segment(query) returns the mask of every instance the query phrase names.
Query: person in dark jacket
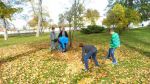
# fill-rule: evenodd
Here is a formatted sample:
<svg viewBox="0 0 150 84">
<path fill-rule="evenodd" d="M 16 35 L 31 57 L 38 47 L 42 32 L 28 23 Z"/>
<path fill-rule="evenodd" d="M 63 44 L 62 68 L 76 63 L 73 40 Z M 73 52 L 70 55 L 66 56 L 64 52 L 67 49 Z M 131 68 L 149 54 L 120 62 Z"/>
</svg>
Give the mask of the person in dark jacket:
<svg viewBox="0 0 150 84">
<path fill-rule="evenodd" d="M 80 42 L 79 47 L 82 47 L 82 61 L 85 65 L 85 71 L 88 71 L 89 67 L 88 66 L 88 61 L 90 58 L 91 57 L 93 59 L 96 66 L 99 66 L 99 64 L 96 58 L 97 50 L 97 48 L 92 45 L 84 45 L 82 42 L 81 44 Z"/>
<path fill-rule="evenodd" d="M 65 28 L 62 28 L 61 32 L 59 33 L 58 38 L 63 36 L 68 37 L 68 34 L 65 30 Z"/>
<path fill-rule="evenodd" d="M 60 32 L 58 36 L 59 49 L 60 51 L 65 52 L 67 51 L 67 47 L 68 43 L 65 43 L 62 41 L 68 39 L 68 35 L 66 31 L 65 32 L 65 28 L 62 28 L 62 30 L 60 26 L 61 31 Z M 61 39 L 63 40 L 60 40 Z M 63 43 L 64 43 L 64 44 L 63 45 Z"/>
</svg>

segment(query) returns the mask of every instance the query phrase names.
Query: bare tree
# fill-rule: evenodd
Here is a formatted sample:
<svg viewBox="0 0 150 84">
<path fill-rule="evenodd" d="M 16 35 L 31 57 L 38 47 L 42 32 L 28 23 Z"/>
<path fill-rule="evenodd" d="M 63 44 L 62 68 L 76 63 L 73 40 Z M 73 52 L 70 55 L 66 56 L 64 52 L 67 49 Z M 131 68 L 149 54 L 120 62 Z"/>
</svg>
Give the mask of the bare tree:
<svg viewBox="0 0 150 84">
<path fill-rule="evenodd" d="M 36 34 L 36 37 L 39 37 L 40 35 L 40 31 L 42 28 L 42 0 L 39 0 L 38 5 L 39 12 L 38 17 L 38 26 Z"/>
<path fill-rule="evenodd" d="M 3 26 L 4 34 L 4 40 L 7 40 L 8 39 L 8 35 L 7 30 L 6 21 L 4 17 L 3 19 L 3 24 L 4 28 Z"/>
<path fill-rule="evenodd" d="M 71 17 L 73 17 L 72 10 L 70 10 L 68 11 L 64 14 L 67 21 L 68 21 L 69 25 L 69 37 L 70 41 L 69 46 L 72 47 L 72 42 L 73 38 L 72 31 L 71 32 L 73 18 Z"/>
<path fill-rule="evenodd" d="M 67 11 L 66 12 L 64 15 L 65 15 L 65 19 L 68 21 L 70 29 L 69 27 L 69 35 L 70 43 L 70 47 L 72 47 L 73 37 L 73 33 L 72 28 L 73 26 L 74 30 L 78 29 L 76 28 L 80 26 L 78 25 L 81 24 L 83 19 L 82 18 L 83 16 L 82 15 L 84 10 L 84 6 L 83 6 L 84 0 L 83 1 L 82 3 L 81 1 L 83 0 L 74 0 L 74 1 L 70 9 Z"/>
</svg>

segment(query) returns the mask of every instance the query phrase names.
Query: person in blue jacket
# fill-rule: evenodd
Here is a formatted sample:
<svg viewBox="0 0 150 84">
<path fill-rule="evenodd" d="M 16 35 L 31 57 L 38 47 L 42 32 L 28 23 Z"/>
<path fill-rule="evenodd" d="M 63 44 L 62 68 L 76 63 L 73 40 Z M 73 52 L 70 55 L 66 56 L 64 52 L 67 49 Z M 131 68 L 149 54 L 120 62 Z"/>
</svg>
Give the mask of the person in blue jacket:
<svg viewBox="0 0 150 84">
<path fill-rule="evenodd" d="M 60 50 L 64 52 L 68 51 L 67 50 L 67 43 L 68 45 L 67 41 L 70 41 L 68 39 L 68 35 L 67 30 L 66 32 L 64 27 L 60 26 L 60 32 L 58 36 L 58 41 L 59 47 L 58 45 L 59 50 Z M 60 38 L 61 40 L 63 42 L 60 42 Z M 64 44 L 64 39 L 66 42 Z"/>
<path fill-rule="evenodd" d="M 116 49 L 116 48 L 120 47 L 120 39 L 118 33 L 114 32 L 113 28 L 112 28 L 110 29 L 109 30 L 110 35 L 111 34 L 110 47 L 108 52 L 107 59 L 111 59 L 109 58 L 112 57 L 112 62 L 113 64 L 117 64 L 117 61 L 114 55 L 114 53 Z"/>
<path fill-rule="evenodd" d="M 68 37 L 64 36 L 60 36 L 62 37 L 59 37 L 59 41 L 61 45 L 62 52 L 66 52 L 67 50 L 67 46 L 69 41 Z"/>
</svg>

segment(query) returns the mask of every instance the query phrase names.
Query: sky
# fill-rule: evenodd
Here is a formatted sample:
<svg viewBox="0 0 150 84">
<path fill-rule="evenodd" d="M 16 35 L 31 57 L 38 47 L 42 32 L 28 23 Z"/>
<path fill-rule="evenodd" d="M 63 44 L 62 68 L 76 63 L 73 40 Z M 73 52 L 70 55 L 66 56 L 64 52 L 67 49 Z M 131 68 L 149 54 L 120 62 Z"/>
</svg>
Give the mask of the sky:
<svg viewBox="0 0 150 84">
<path fill-rule="evenodd" d="M 61 13 L 65 12 L 67 9 L 67 8 L 71 7 L 72 1 L 74 0 L 70 1 L 72 0 L 44 0 L 43 3 L 43 5 L 47 7 L 50 15 L 54 22 L 54 23 L 58 23 L 58 15 Z M 108 3 L 108 1 L 106 0 L 85 0 L 85 4 L 84 5 L 87 10 L 89 8 L 99 10 L 97 11 L 101 14 L 99 15 L 102 16 L 100 20 L 104 19 L 103 18 L 104 13 L 105 15 L 105 9 Z"/>
<path fill-rule="evenodd" d="M 51 19 L 52 19 L 54 24 L 57 24 L 58 22 L 58 17 L 59 19 L 58 15 L 61 13 L 63 13 L 70 8 L 73 2 L 73 0 L 43 0 L 42 7 L 46 9 L 47 10 L 49 14 Z M 12 21 L 12 22 L 16 27 L 17 28 L 23 28 L 21 27 L 26 26 L 28 20 L 32 18 L 32 12 L 33 14 L 31 4 L 29 2 L 25 5 L 21 6 L 23 9 L 24 10 L 20 13 L 16 15 L 15 20 Z M 108 2 L 107 1 L 109 0 L 85 0 L 84 5 L 86 9 L 90 8 L 91 9 L 95 9 L 99 12 L 101 17 L 100 18 L 97 22 L 98 24 L 102 24 L 101 23 L 104 17 L 105 11 L 106 5 L 107 7 Z M 21 18 L 25 15 L 31 15 L 26 18 Z"/>
<path fill-rule="evenodd" d="M 51 19 L 52 19 L 54 24 L 57 24 L 58 22 L 58 17 L 59 19 L 58 15 L 61 13 L 63 13 L 69 9 L 67 8 L 70 8 L 73 2 L 73 0 L 43 0 L 43 2 L 42 7 L 46 9 L 47 10 L 49 14 Z M 11 23 L 14 24 L 17 29 L 22 29 L 22 28 L 27 26 L 27 22 L 32 19 L 33 15 L 32 17 L 33 13 L 32 8 L 30 3 L 28 2 L 29 3 L 25 3 L 19 6 L 18 4 L 16 7 L 20 7 L 24 9 L 23 10 L 22 12 L 15 15 L 13 21 L 12 19 Z M 96 9 L 100 14 L 100 18 L 97 22 L 97 24 L 101 25 L 102 24 L 102 20 L 105 18 L 106 12 L 105 10 L 107 5 L 108 5 L 108 0 L 83 0 L 85 1 L 84 5 L 86 9 Z M 147 25 L 148 24 L 149 24 L 150 21 L 145 22 L 143 23 Z M 36 1 L 38 0 L 34 0 Z"/>
</svg>

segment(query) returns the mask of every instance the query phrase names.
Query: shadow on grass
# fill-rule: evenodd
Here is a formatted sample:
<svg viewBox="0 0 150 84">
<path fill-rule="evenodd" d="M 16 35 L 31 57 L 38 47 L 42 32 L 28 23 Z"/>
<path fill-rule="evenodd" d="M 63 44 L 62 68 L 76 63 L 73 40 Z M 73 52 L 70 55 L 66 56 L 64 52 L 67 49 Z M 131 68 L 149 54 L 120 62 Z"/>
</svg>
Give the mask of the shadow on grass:
<svg viewBox="0 0 150 84">
<path fill-rule="evenodd" d="M 129 40 L 140 43 L 140 44 L 144 44 L 146 46 L 150 45 L 150 42 L 146 42 L 135 37 L 132 36 L 131 35 Z M 147 39 L 148 39 L 148 38 L 147 37 Z"/>
<path fill-rule="evenodd" d="M 9 38 L 12 37 L 25 37 L 23 36 L 28 37 L 35 36 L 36 33 L 35 32 L 33 33 L 24 33 L 12 34 L 8 34 Z M 0 35 L 0 38 L 3 39 L 5 37 L 2 35 Z"/>
<path fill-rule="evenodd" d="M 32 44 L 28 45 L 32 48 L 34 48 L 34 49 L 27 52 L 22 53 L 14 56 L 13 57 L 9 57 L 1 59 L 0 60 L 0 66 L 5 63 L 10 62 L 25 56 L 29 56 L 30 54 L 34 53 L 43 49 L 47 49 L 48 48 L 48 44 L 44 44 L 38 43 L 40 44 Z"/>
<path fill-rule="evenodd" d="M 150 57 L 150 51 L 141 49 L 142 48 L 137 48 L 136 45 L 127 44 L 129 43 L 124 41 L 122 43 L 127 47 L 134 50 L 139 52 L 139 53 L 144 55 L 148 57 Z M 142 46 L 143 48 L 149 46 L 150 44 L 149 42 L 143 41 L 142 39 L 138 39 L 141 37 L 129 36 L 131 37 L 127 38 L 128 41 L 133 42 L 136 44 L 142 44 Z M 148 38 L 147 37 L 147 39 L 148 39 Z"/>
<path fill-rule="evenodd" d="M 144 56 L 150 57 L 150 52 L 146 51 L 143 50 L 130 45 L 124 42 L 122 42 L 125 46 L 133 50 L 137 51 L 141 54 L 146 55 Z"/>
</svg>

